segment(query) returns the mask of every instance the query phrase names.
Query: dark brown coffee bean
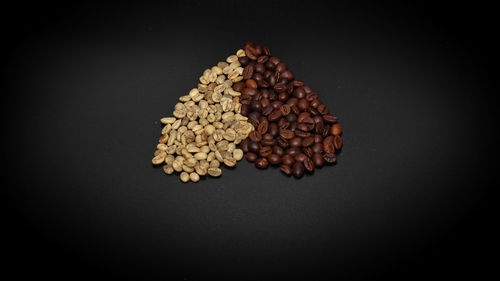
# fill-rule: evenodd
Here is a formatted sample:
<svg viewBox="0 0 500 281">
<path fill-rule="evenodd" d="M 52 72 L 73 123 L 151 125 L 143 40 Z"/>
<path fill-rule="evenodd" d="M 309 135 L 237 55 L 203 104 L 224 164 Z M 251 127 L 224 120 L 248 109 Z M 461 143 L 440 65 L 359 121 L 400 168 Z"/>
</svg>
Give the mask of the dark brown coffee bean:
<svg viewBox="0 0 500 281">
<path fill-rule="evenodd" d="M 250 104 L 252 110 L 255 111 L 261 111 L 262 109 L 262 107 L 259 101 L 257 100 L 252 100 L 252 102 Z"/>
<path fill-rule="evenodd" d="M 306 100 L 308 100 L 310 102 L 314 100 L 317 100 L 318 96 L 319 95 L 315 92 L 310 92 L 312 93 L 306 94 Z"/>
<path fill-rule="evenodd" d="M 306 95 L 306 94 L 303 87 L 299 87 L 295 89 L 293 93 L 294 96 L 299 99 L 303 99 Z"/>
<path fill-rule="evenodd" d="M 335 151 L 334 144 L 332 143 L 324 143 L 323 145 L 323 149 L 325 153 L 334 153 Z"/>
<path fill-rule="evenodd" d="M 316 134 L 315 136 L 314 134 L 314 142 L 317 143 L 322 143 L 323 139 L 324 138 L 320 135 Z"/>
<path fill-rule="evenodd" d="M 282 115 L 280 111 L 279 110 L 275 110 L 270 114 L 268 116 L 269 121 L 276 121 L 281 118 Z"/>
<path fill-rule="evenodd" d="M 313 157 L 312 158 L 313 161 L 315 166 L 318 167 L 322 167 L 324 163 L 324 161 L 323 156 L 319 153 L 314 153 Z"/>
<path fill-rule="evenodd" d="M 265 106 L 262 110 L 262 114 L 265 116 L 269 116 L 273 111 L 273 107 L 270 105 Z"/>
<path fill-rule="evenodd" d="M 267 46 L 263 46 L 262 48 L 263 50 L 263 54 L 267 56 L 270 56 L 271 54 L 270 50 Z"/>
<path fill-rule="evenodd" d="M 256 95 L 258 94 L 258 90 L 254 88 L 247 88 L 249 87 L 245 88 L 241 91 L 241 94 L 252 96 Z"/>
<path fill-rule="evenodd" d="M 306 137 L 308 138 L 304 138 L 302 141 L 302 145 L 303 147 L 307 147 L 311 146 L 314 142 L 314 138 L 312 137 Z"/>
<path fill-rule="evenodd" d="M 310 158 L 312 157 L 314 153 L 311 148 L 312 147 L 306 147 L 302 149 L 303 153 Z"/>
<path fill-rule="evenodd" d="M 275 92 L 282 92 L 286 91 L 286 85 L 281 83 L 276 83 L 273 88 Z"/>
<path fill-rule="evenodd" d="M 296 129 L 303 131 L 310 131 L 309 127 L 307 125 L 303 123 L 299 123 L 296 127 Z"/>
<path fill-rule="evenodd" d="M 278 100 L 282 102 L 286 101 L 288 98 L 288 94 L 286 92 L 282 92 L 278 94 Z"/>
<path fill-rule="evenodd" d="M 295 154 L 294 158 L 296 162 L 302 162 L 308 157 L 305 154 L 301 153 L 300 153 L 296 155 Z"/>
<path fill-rule="evenodd" d="M 288 166 L 292 166 L 295 162 L 295 161 L 294 157 L 288 154 L 286 154 L 282 156 L 281 161 L 284 164 Z"/>
<path fill-rule="evenodd" d="M 336 155 L 333 153 L 325 153 L 323 156 L 324 161 L 328 163 L 332 164 L 336 162 Z"/>
<path fill-rule="evenodd" d="M 292 147 L 288 148 L 285 152 L 285 153 L 290 155 L 293 156 L 294 156 L 301 153 L 301 149 L 298 147 Z"/>
<path fill-rule="evenodd" d="M 298 100 L 298 99 L 294 97 L 290 97 L 286 103 L 287 104 L 291 107 L 292 107 L 297 104 Z"/>
<path fill-rule="evenodd" d="M 257 63 L 254 68 L 255 68 L 255 72 L 263 74 L 264 73 L 266 68 L 265 68 L 264 64 L 260 63 Z"/>
<path fill-rule="evenodd" d="M 280 137 L 278 139 L 277 137 L 277 142 L 280 147 L 285 148 L 289 146 L 289 144 L 287 140 Z"/>
<path fill-rule="evenodd" d="M 311 133 L 309 132 L 307 132 L 299 130 L 295 130 L 294 132 L 296 136 L 303 138 L 306 138 L 311 136 Z"/>
<path fill-rule="evenodd" d="M 267 61 L 265 64 L 265 68 L 269 70 L 274 70 L 276 66 L 270 61 Z"/>
<path fill-rule="evenodd" d="M 256 167 L 261 168 L 259 169 L 264 169 L 268 168 L 269 164 L 268 160 L 265 158 L 258 158 L 255 162 Z"/>
<path fill-rule="evenodd" d="M 337 134 L 334 138 L 334 144 L 335 148 L 337 151 L 341 149 L 343 145 L 343 139 L 338 135 Z"/>
<path fill-rule="evenodd" d="M 250 79 L 254 73 L 254 66 L 252 65 L 246 65 L 248 66 L 244 67 L 242 74 L 243 78 L 243 79 L 247 80 L 245 79 Z"/>
<path fill-rule="evenodd" d="M 299 114 L 297 118 L 297 122 L 301 123 L 304 122 L 304 121 L 306 118 L 310 118 L 311 116 L 310 117 L 310 113 L 307 112 L 303 112 Z"/>
<path fill-rule="evenodd" d="M 305 99 L 300 99 L 297 105 L 299 109 L 303 111 L 307 109 L 309 106 L 309 102 Z"/>
<path fill-rule="evenodd" d="M 281 77 L 288 80 L 293 80 L 294 76 L 293 72 L 289 71 L 290 70 L 286 70 L 281 73 Z"/>
<path fill-rule="evenodd" d="M 323 144 L 321 143 L 316 143 L 311 147 L 313 152 L 316 153 L 322 153 L 323 151 Z"/>
<path fill-rule="evenodd" d="M 262 139 L 262 135 L 257 131 L 252 131 L 251 133 L 250 131 L 249 138 L 252 140 L 250 141 L 256 142 L 260 142 Z"/>
<path fill-rule="evenodd" d="M 249 147 L 248 147 L 250 152 L 258 153 L 260 149 L 260 145 L 258 143 L 250 141 L 252 142 L 249 143 Z"/>
<path fill-rule="evenodd" d="M 250 140 L 249 139 L 245 139 L 240 143 L 240 147 L 245 153 L 249 151 L 249 144 Z"/>
<path fill-rule="evenodd" d="M 274 146 L 273 149 L 273 153 L 279 155 L 280 157 L 283 156 L 284 152 L 283 148 L 282 148 L 279 146 Z"/>
<path fill-rule="evenodd" d="M 243 81 L 239 81 L 239 82 L 233 84 L 233 86 L 232 86 L 234 91 L 241 92 L 245 87 L 245 83 Z"/>
<path fill-rule="evenodd" d="M 312 88 L 311 88 L 308 86 L 303 86 L 303 88 L 306 94 L 308 94 L 312 92 L 313 92 Z"/>
<path fill-rule="evenodd" d="M 260 101 L 262 108 L 263 108 L 270 105 L 270 101 L 269 99 L 264 97 L 265 98 L 261 98 Z"/>
<path fill-rule="evenodd" d="M 249 162 L 253 162 L 258 158 L 257 154 L 256 154 L 252 152 L 247 152 L 246 154 L 246 158 Z"/>
<path fill-rule="evenodd" d="M 251 47 L 246 47 L 248 48 L 244 48 L 246 49 L 244 50 L 247 57 L 252 60 L 256 60 L 257 58 L 254 52 L 255 52 L 255 49 Z"/>
<path fill-rule="evenodd" d="M 327 137 L 329 133 L 330 127 L 329 125 L 325 125 L 321 134 L 322 137 Z"/>
<path fill-rule="evenodd" d="M 287 86 L 287 91 L 286 91 L 289 95 L 293 93 L 295 87 L 294 87 L 292 83 L 289 83 Z"/>
<path fill-rule="evenodd" d="M 322 104 L 320 105 L 319 105 L 317 109 L 320 114 L 323 115 L 327 115 L 329 113 L 329 109 L 326 105 Z"/>
<path fill-rule="evenodd" d="M 335 135 L 333 136 L 341 135 L 342 133 L 342 127 L 341 125 L 337 123 L 337 124 L 332 125 L 330 129 L 330 134 Z"/>
<path fill-rule="evenodd" d="M 293 131 L 285 129 L 281 129 L 280 132 L 280 136 L 284 139 L 288 139 L 286 140 L 292 139 L 295 135 Z"/>
<path fill-rule="evenodd" d="M 325 122 L 332 123 L 336 123 L 338 122 L 338 118 L 337 116 L 329 115 L 324 115 L 323 118 Z"/>
<path fill-rule="evenodd" d="M 305 168 L 308 172 L 313 172 L 315 167 L 314 163 L 313 162 L 310 158 L 306 158 L 303 162 L 303 164 Z"/>
<path fill-rule="evenodd" d="M 277 57 L 270 57 L 269 61 L 275 65 L 278 65 L 276 64 L 280 63 L 281 60 Z"/>
<path fill-rule="evenodd" d="M 287 65 L 285 63 L 281 62 L 277 64 L 275 69 L 276 71 L 281 73 L 285 71 L 287 69 Z"/>
<path fill-rule="evenodd" d="M 249 114 L 251 110 L 249 105 L 247 104 L 242 104 L 241 110 L 241 114 L 244 116 L 248 116 L 248 114 Z"/>
<path fill-rule="evenodd" d="M 260 45 L 256 45 L 255 48 L 255 52 L 253 52 L 257 55 L 255 56 L 260 56 L 263 52 L 263 47 Z"/>
<path fill-rule="evenodd" d="M 302 145 L 302 138 L 298 137 L 294 138 L 289 141 L 290 146 L 293 147 L 301 147 Z"/>
<path fill-rule="evenodd" d="M 306 110 L 311 113 L 312 116 L 315 116 L 320 115 L 319 111 L 317 109 L 310 107 Z"/>
<path fill-rule="evenodd" d="M 280 169 L 285 175 L 290 176 L 292 173 L 292 168 L 289 168 L 291 167 L 286 165 L 282 165 L 281 164 Z"/>
<path fill-rule="evenodd" d="M 269 125 L 268 132 L 274 137 L 278 135 L 279 133 L 279 129 L 276 123 L 270 123 Z"/>
<path fill-rule="evenodd" d="M 297 105 L 293 105 L 292 107 L 291 105 L 292 112 L 297 115 L 299 115 L 301 111 L 300 110 Z"/>
<path fill-rule="evenodd" d="M 280 110 L 283 116 L 286 116 L 290 114 L 291 113 L 291 109 L 289 105 L 285 104 L 283 104 L 280 108 Z"/>
<path fill-rule="evenodd" d="M 276 100 L 277 101 L 273 101 L 271 104 L 272 108 L 277 110 L 281 108 L 280 107 L 284 104 L 280 101 Z"/>
<path fill-rule="evenodd" d="M 321 106 L 321 102 L 317 99 L 310 101 L 310 106 L 313 108 L 317 108 L 320 104 Z"/>
<path fill-rule="evenodd" d="M 296 87 L 301 87 L 305 84 L 301 81 L 295 80 L 293 81 L 292 82 L 293 86 Z"/>
<path fill-rule="evenodd" d="M 258 87 L 257 83 L 256 81 L 252 79 L 247 79 L 245 83 L 248 88 L 252 88 L 257 89 Z"/>
<path fill-rule="evenodd" d="M 267 134 L 266 133 L 268 129 L 268 122 L 261 122 L 258 127 L 257 130 L 261 135 Z M 271 138 L 272 140 L 272 135 Z"/>
<path fill-rule="evenodd" d="M 274 139 L 268 140 L 264 140 L 264 138 L 261 142 L 262 145 L 267 146 L 273 146 L 277 143 L 276 142 Z"/>
<path fill-rule="evenodd" d="M 322 132 L 324 128 L 324 123 L 322 122 L 318 122 L 320 123 L 316 123 L 315 127 L 315 131 L 316 133 L 320 133 Z"/>
<path fill-rule="evenodd" d="M 287 129 L 291 130 L 291 131 L 295 132 L 297 128 L 297 124 L 299 123 L 295 122 L 288 122 L 288 121 L 286 122 L 290 124 Z"/>
<path fill-rule="evenodd" d="M 270 164 L 275 165 L 281 163 L 281 157 L 279 155 L 275 154 L 270 154 L 268 157 L 268 159 L 270 163 Z"/>
<path fill-rule="evenodd" d="M 302 163 L 298 162 L 297 162 L 293 165 L 292 169 L 293 171 L 293 175 L 297 178 L 299 178 L 303 176 L 304 172 L 304 167 Z"/>
<path fill-rule="evenodd" d="M 255 118 L 250 118 L 249 116 L 248 121 L 253 127 L 258 127 L 259 123 L 259 121 Z"/>
<path fill-rule="evenodd" d="M 260 63 L 265 63 L 267 62 L 269 58 L 269 57 L 265 55 L 263 56 L 258 57 L 257 62 Z"/>
<path fill-rule="evenodd" d="M 238 60 L 239 61 L 241 65 L 245 66 L 248 65 L 249 61 L 250 63 L 250 59 L 246 56 L 242 56 L 244 57 L 239 57 Z"/>
<path fill-rule="evenodd" d="M 263 147 L 259 150 L 259 154 L 261 157 L 265 157 L 266 159 L 271 153 L 272 155 L 272 148 L 269 146 L 265 146 Z"/>
<path fill-rule="evenodd" d="M 286 116 L 286 120 L 291 123 L 296 122 L 297 120 L 297 118 L 295 114 L 291 113 Z"/>
</svg>

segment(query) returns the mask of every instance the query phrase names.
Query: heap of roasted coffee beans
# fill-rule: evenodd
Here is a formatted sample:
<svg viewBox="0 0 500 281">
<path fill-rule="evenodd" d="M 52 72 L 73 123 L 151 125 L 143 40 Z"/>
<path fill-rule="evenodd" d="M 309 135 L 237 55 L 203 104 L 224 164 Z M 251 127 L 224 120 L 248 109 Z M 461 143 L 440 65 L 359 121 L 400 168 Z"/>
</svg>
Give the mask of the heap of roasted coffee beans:
<svg viewBox="0 0 500 281">
<path fill-rule="evenodd" d="M 304 172 L 313 172 L 316 167 L 336 163 L 336 155 L 342 147 L 342 126 L 338 123 L 338 117 L 330 113 L 328 106 L 324 105 L 318 97 L 317 93 L 300 81 L 296 80 L 293 72 L 288 69 L 286 64 L 277 57 L 271 55 L 269 48 L 248 42 L 244 46 L 245 55 L 238 58 L 243 70 L 243 80 L 234 84 L 233 89 L 240 93 L 241 114 L 248 117 L 248 121 L 257 129 L 251 132 L 247 138 L 241 142 L 241 148 L 246 154 L 246 159 L 254 164 L 259 168 L 265 169 L 270 165 L 280 165 L 281 171 L 287 175 L 293 175 L 297 178 L 303 176 Z"/>
</svg>

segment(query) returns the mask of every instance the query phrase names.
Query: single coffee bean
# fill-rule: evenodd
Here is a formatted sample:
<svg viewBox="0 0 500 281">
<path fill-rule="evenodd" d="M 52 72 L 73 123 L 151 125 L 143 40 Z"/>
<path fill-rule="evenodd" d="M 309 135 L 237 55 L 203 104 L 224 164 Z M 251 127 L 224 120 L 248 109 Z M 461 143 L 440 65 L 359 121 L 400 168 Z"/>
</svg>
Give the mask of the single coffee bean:
<svg viewBox="0 0 500 281">
<path fill-rule="evenodd" d="M 306 137 L 308 138 L 304 138 L 302 141 L 302 146 L 304 147 L 308 147 L 314 144 L 314 137 Z"/>
<path fill-rule="evenodd" d="M 321 101 L 320 101 L 317 99 L 313 100 L 310 102 L 310 105 L 311 107 L 316 109 L 320 104 L 321 106 Z"/>
<path fill-rule="evenodd" d="M 293 131 L 285 129 L 281 129 L 280 132 L 280 136 L 284 139 L 288 139 L 286 140 L 292 139 L 295 135 Z"/>
<path fill-rule="evenodd" d="M 254 88 L 247 88 L 249 87 L 245 88 L 240 92 L 245 95 L 253 96 L 258 94 L 258 90 Z"/>
<path fill-rule="evenodd" d="M 296 162 L 302 162 L 308 157 L 305 154 L 301 153 L 300 153 L 296 155 L 295 156 L 294 158 Z"/>
<path fill-rule="evenodd" d="M 306 158 L 303 162 L 303 164 L 305 168 L 308 172 L 313 172 L 315 167 L 314 163 L 313 162 L 310 158 Z"/>
<path fill-rule="evenodd" d="M 327 153 L 334 153 L 335 149 L 334 148 L 334 137 L 332 136 L 327 136 L 323 141 L 323 148 L 326 154 Z"/>
<path fill-rule="evenodd" d="M 258 87 L 257 83 L 256 81 L 252 79 L 247 79 L 245 83 L 247 87 L 257 89 Z"/>
<path fill-rule="evenodd" d="M 312 92 L 313 92 L 312 88 L 311 88 L 308 86 L 303 86 L 303 88 L 306 94 L 308 94 Z"/>
<path fill-rule="evenodd" d="M 276 121 L 281 118 L 282 115 L 280 111 L 278 110 L 274 110 L 268 117 L 269 121 Z"/>
<path fill-rule="evenodd" d="M 272 148 L 269 146 L 266 146 L 262 147 L 259 151 L 259 155 L 262 157 L 267 158 L 271 153 L 272 155 Z"/>
<path fill-rule="evenodd" d="M 306 118 L 310 118 L 311 117 L 310 113 L 307 112 L 303 112 L 299 114 L 297 118 L 297 121 L 300 123 L 304 122 L 304 121 Z"/>
<path fill-rule="evenodd" d="M 298 137 L 294 137 L 296 138 L 292 138 L 289 142 L 290 146 L 293 147 L 301 147 L 302 145 L 302 138 Z"/>
<path fill-rule="evenodd" d="M 276 137 L 279 133 L 279 129 L 276 123 L 270 123 L 269 125 L 268 132 L 274 137 Z"/>
<path fill-rule="evenodd" d="M 281 159 L 279 155 L 275 154 L 270 154 L 268 157 L 268 161 L 269 159 L 270 164 L 275 165 L 280 163 L 281 161 Z"/>
<path fill-rule="evenodd" d="M 256 56 L 260 56 L 263 52 L 263 47 L 260 45 L 256 45 L 255 48 L 255 52 Z"/>
<path fill-rule="evenodd" d="M 270 56 L 271 54 L 270 50 L 267 46 L 263 46 L 262 48 L 263 50 L 263 54 L 267 56 Z"/>
<path fill-rule="evenodd" d="M 277 64 L 275 69 L 276 71 L 282 73 L 280 72 L 284 72 L 287 68 L 286 64 L 282 62 L 281 62 Z"/>
<path fill-rule="evenodd" d="M 260 56 L 257 60 L 258 63 L 266 63 L 268 60 L 269 59 L 268 56 L 264 55 L 265 56 Z"/>
<path fill-rule="evenodd" d="M 324 163 L 324 161 L 323 156 L 319 153 L 314 153 L 313 157 L 312 158 L 313 161 L 315 166 L 318 167 L 322 167 Z"/>
<path fill-rule="evenodd" d="M 254 67 L 253 65 L 247 65 L 243 70 L 242 74 L 243 78 L 244 79 L 246 80 L 251 78 L 254 73 L 255 68 Z"/>
<path fill-rule="evenodd" d="M 262 110 L 262 114 L 265 116 L 269 116 L 272 113 L 273 109 L 271 105 L 269 105 L 265 106 Z"/>
<path fill-rule="evenodd" d="M 261 135 L 262 135 L 266 134 L 268 129 L 268 124 L 270 123 L 266 122 L 261 122 L 258 127 L 257 130 Z M 270 134 L 270 136 L 272 140 L 272 136 Z"/>
<path fill-rule="evenodd" d="M 293 72 L 289 71 L 290 70 L 286 70 L 281 73 L 281 77 L 286 79 L 289 80 L 293 80 L 294 76 Z"/>
<path fill-rule="evenodd" d="M 286 116 L 290 114 L 291 113 L 291 109 L 289 105 L 285 104 L 283 104 L 280 108 L 280 110 L 283 116 Z"/>
<path fill-rule="evenodd" d="M 264 73 L 266 68 L 265 68 L 264 64 L 260 63 L 257 63 L 255 66 L 255 71 L 258 73 L 264 74 L 262 73 Z"/>
<path fill-rule="evenodd" d="M 238 60 L 239 61 L 241 65 L 246 66 L 250 61 L 250 59 L 246 56 L 242 56 L 244 57 L 239 57 Z"/>
<path fill-rule="evenodd" d="M 271 104 L 271 106 L 274 108 L 272 109 L 279 110 L 283 104 L 281 101 L 275 100 L 277 101 L 273 101 Z"/>
<path fill-rule="evenodd" d="M 252 152 L 247 152 L 246 155 L 246 159 L 250 162 L 255 162 L 258 157 L 257 154 L 256 154 Z"/>
<path fill-rule="evenodd" d="M 317 100 L 318 98 L 318 94 L 316 92 L 312 92 L 308 94 L 306 94 L 306 99 L 310 102 L 314 100 Z"/>
<path fill-rule="evenodd" d="M 306 148 L 302 148 L 302 150 L 305 155 L 310 158 L 313 156 L 314 152 L 313 152 L 311 147 L 304 147 Z"/>
<path fill-rule="evenodd" d="M 297 120 L 297 116 L 295 114 L 291 113 L 286 116 L 286 120 L 291 123 L 296 122 Z"/>
<path fill-rule="evenodd" d="M 276 142 L 274 139 L 266 140 L 268 139 L 264 140 L 264 138 L 261 142 L 262 145 L 267 146 L 273 146 L 277 143 Z"/>
<path fill-rule="evenodd" d="M 250 141 L 252 142 L 250 142 L 248 147 L 250 152 L 258 153 L 260 149 L 260 145 L 256 142 Z"/>
<path fill-rule="evenodd" d="M 291 107 L 292 107 L 298 103 L 298 99 L 294 97 L 290 97 L 286 103 L 287 104 Z"/>
<path fill-rule="evenodd" d="M 297 105 L 299 109 L 303 111 L 307 109 L 309 106 L 309 102 L 305 99 L 300 99 Z"/>
<path fill-rule="evenodd" d="M 270 105 L 270 100 L 268 98 L 264 97 L 260 99 L 260 101 L 262 108 L 263 108 Z"/>
<path fill-rule="evenodd" d="M 307 132 L 299 130 L 295 130 L 294 132 L 296 136 L 303 138 L 306 138 L 311 136 L 311 133 L 309 132 Z"/>
<path fill-rule="evenodd" d="M 336 155 L 333 153 L 326 153 L 323 155 L 323 159 L 325 160 L 325 162 L 332 164 L 336 162 Z"/>
<path fill-rule="evenodd" d="M 245 83 L 243 81 L 239 81 L 239 82 L 233 84 L 233 86 L 232 86 L 234 91 L 241 92 L 245 87 Z"/>
<path fill-rule="evenodd" d="M 240 147 L 245 153 L 249 151 L 249 141 L 250 143 L 249 139 L 245 139 L 240 143 Z"/>
<path fill-rule="evenodd" d="M 293 86 L 296 87 L 301 87 L 305 84 L 301 81 L 295 80 L 293 81 L 292 82 Z"/>
<path fill-rule="evenodd" d="M 311 147 L 313 152 L 315 153 L 319 153 L 323 152 L 323 145 L 321 141 L 320 143 L 316 143 Z"/>
<path fill-rule="evenodd" d="M 313 116 L 317 116 L 321 114 L 319 112 L 317 109 L 310 107 L 306 110 Z"/>
<path fill-rule="evenodd" d="M 297 162 L 293 165 L 292 169 L 293 171 L 293 175 L 297 178 L 299 178 L 303 176 L 304 172 L 304 167 L 302 163 L 301 162 Z"/>
<path fill-rule="evenodd" d="M 337 151 L 341 149 L 343 144 L 343 139 L 338 135 L 337 134 L 334 138 L 334 144 L 335 148 Z"/>
<path fill-rule="evenodd" d="M 301 111 L 300 110 L 297 105 L 293 105 L 292 107 L 291 105 L 292 112 L 297 115 L 300 114 Z"/>
<path fill-rule="evenodd" d="M 250 131 L 249 137 L 251 141 L 256 142 L 260 142 L 262 139 L 262 135 L 257 131 L 252 131 L 251 133 Z"/>
<path fill-rule="evenodd" d="M 252 60 L 256 60 L 257 58 L 254 52 L 255 52 L 255 49 L 251 47 L 246 47 L 248 48 L 244 48 L 246 49 L 244 50 L 247 57 Z"/>
<path fill-rule="evenodd" d="M 269 61 L 273 63 L 274 65 L 278 65 L 276 64 L 280 63 L 281 60 L 277 57 L 270 57 Z"/>
<path fill-rule="evenodd" d="M 280 169 L 285 175 L 290 176 L 292 173 L 292 168 L 289 167 L 291 166 L 285 165 L 284 164 L 280 166 Z"/>
<path fill-rule="evenodd" d="M 326 105 L 322 104 L 320 105 L 319 105 L 317 109 L 320 114 L 323 115 L 327 115 L 329 113 L 329 109 Z"/>
<path fill-rule="evenodd" d="M 273 88 L 275 92 L 282 92 L 286 91 L 286 85 L 281 83 L 276 83 Z"/>
<path fill-rule="evenodd" d="M 320 135 L 316 134 L 315 136 L 314 134 L 314 142 L 317 143 L 322 143 L 323 141 L 323 137 Z"/>
<path fill-rule="evenodd" d="M 332 123 L 336 123 L 338 122 L 338 118 L 337 116 L 329 115 L 324 115 L 323 118 L 326 121 L 324 122 Z"/>
<path fill-rule="evenodd" d="M 288 98 L 288 94 L 286 92 L 282 92 L 278 94 L 278 100 L 282 102 L 286 101 Z"/>
<path fill-rule="evenodd" d="M 265 158 L 258 158 L 255 162 L 256 167 L 261 168 L 259 169 L 264 169 L 268 168 L 269 164 L 268 160 Z"/>
<path fill-rule="evenodd" d="M 323 122 L 320 122 L 316 123 L 316 124 L 314 129 L 316 133 L 320 133 L 323 132 L 324 128 L 324 124 Z M 318 117 L 320 116 L 315 116 Z"/>
<path fill-rule="evenodd" d="M 284 155 L 284 151 L 283 148 L 282 148 L 279 146 L 274 146 L 273 149 L 273 153 L 280 156 L 280 157 Z"/>
<path fill-rule="evenodd" d="M 270 61 L 267 61 L 265 64 L 266 69 L 270 70 L 274 70 L 276 66 Z"/>
<path fill-rule="evenodd" d="M 285 152 L 285 153 L 290 155 L 294 157 L 299 154 L 301 153 L 301 152 L 300 148 L 296 147 L 292 147 L 288 148 Z"/>
<path fill-rule="evenodd" d="M 330 133 L 335 136 L 343 134 L 342 133 L 342 127 L 341 125 L 337 123 L 337 124 L 332 125 L 330 129 Z"/>
<path fill-rule="evenodd" d="M 299 87 L 294 90 L 293 94 L 296 98 L 301 99 L 305 98 L 306 94 L 303 87 Z"/>
<path fill-rule="evenodd" d="M 295 161 L 294 157 L 288 154 L 286 154 L 281 157 L 281 162 L 286 165 L 288 166 L 292 166 L 295 162 Z"/>
</svg>

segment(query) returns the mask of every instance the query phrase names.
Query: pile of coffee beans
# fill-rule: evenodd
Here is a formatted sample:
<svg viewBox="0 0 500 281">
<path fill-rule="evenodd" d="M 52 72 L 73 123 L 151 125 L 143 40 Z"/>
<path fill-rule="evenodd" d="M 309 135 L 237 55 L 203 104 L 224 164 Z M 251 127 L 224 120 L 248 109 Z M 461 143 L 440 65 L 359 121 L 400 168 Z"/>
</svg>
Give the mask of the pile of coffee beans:
<svg viewBox="0 0 500 281">
<path fill-rule="evenodd" d="M 293 175 L 298 178 L 302 177 L 305 172 L 312 173 L 315 169 L 327 164 L 332 164 L 336 163 L 338 153 L 342 147 L 342 127 L 338 122 L 338 117 L 330 113 L 329 107 L 322 103 L 315 91 L 301 81 L 295 79 L 295 75 L 279 57 L 272 56 L 268 47 L 257 45 L 249 41 L 242 47 L 246 55 L 237 57 L 243 69 L 243 80 L 233 84 L 233 90 L 240 92 L 241 114 L 248 117 L 248 122 L 252 124 L 255 128 L 241 144 L 241 148 L 246 154 L 246 159 L 262 169 L 267 168 L 271 165 L 280 165 L 280 170 L 287 175 Z"/>
</svg>

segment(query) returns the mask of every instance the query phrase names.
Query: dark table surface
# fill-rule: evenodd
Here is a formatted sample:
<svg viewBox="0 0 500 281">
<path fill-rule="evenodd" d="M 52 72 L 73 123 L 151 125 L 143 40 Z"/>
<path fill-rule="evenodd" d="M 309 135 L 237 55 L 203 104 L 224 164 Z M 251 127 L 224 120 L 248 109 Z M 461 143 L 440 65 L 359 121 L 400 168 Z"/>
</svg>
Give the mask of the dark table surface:
<svg viewBox="0 0 500 281">
<path fill-rule="evenodd" d="M 186 281 L 211 276 L 230 277 L 234 280 L 327 277 L 405 277 L 435 272 L 439 276 L 481 273 L 490 266 L 483 253 L 489 246 L 489 233 L 485 160 L 489 139 L 485 120 L 490 120 L 488 72 L 484 65 L 490 42 L 487 32 L 489 7 L 470 8 L 466 6 L 386 5 L 374 6 L 334 4 L 330 7 L 312 4 L 242 1 L 204 3 L 191 1 L 159 5 L 55 5 L 12 8 L 18 23 L 9 25 L 6 61 L 8 94 L 3 93 L 2 114 L 8 133 L 3 136 L 9 145 L 3 149 L 7 161 L 9 242 L 10 268 L 22 268 L 19 274 L 62 275 L 138 276 L 157 275 Z M 233 170 L 224 169 L 221 179 L 203 179 L 197 184 L 181 184 L 177 176 L 168 176 L 150 163 L 161 128 L 159 119 L 170 114 L 178 96 L 188 93 L 204 70 L 233 53 L 248 40 L 269 46 L 273 54 L 283 59 L 298 78 L 314 89 L 344 125 L 344 147 L 336 165 L 325 167 L 299 180 L 284 176 L 277 167 L 259 171 L 244 159 Z"/>
</svg>

